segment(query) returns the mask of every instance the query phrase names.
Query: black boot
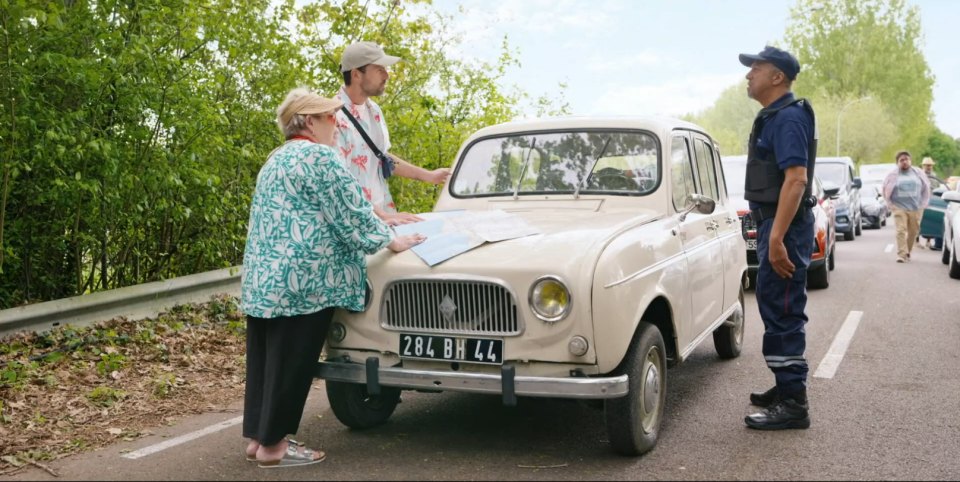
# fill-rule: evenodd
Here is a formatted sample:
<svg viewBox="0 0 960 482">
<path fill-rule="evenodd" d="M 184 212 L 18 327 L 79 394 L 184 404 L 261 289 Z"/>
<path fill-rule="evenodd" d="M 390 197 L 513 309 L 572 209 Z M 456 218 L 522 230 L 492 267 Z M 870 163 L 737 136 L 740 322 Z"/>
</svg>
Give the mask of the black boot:
<svg viewBox="0 0 960 482">
<path fill-rule="evenodd" d="M 768 407 L 755 414 L 750 415 L 745 418 L 746 425 L 750 428 L 762 430 L 805 429 L 810 426 L 810 420 L 808 412 L 808 406 L 804 403 L 802 404 L 792 398 L 786 398 L 778 400 Z"/>
<path fill-rule="evenodd" d="M 778 394 L 777 387 L 775 386 L 764 392 L 754 392 L 750 394 L 750 401 L 752 405 L 765 408 L 770 406 L 778 400 Z"/>
</svg>

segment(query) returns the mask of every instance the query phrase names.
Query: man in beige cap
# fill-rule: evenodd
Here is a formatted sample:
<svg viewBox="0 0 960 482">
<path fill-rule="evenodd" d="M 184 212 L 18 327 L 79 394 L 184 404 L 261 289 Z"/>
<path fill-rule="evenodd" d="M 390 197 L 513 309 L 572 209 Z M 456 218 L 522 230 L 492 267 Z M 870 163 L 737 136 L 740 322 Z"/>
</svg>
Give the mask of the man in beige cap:
<svg viewBox="0 0 960 482">
<path fill-rule="evenodd" d="M 924 157 L 921 164 L 924 172 L 928 176 L 934 176 L 933 167 L 935 163 L 933 159 L 929 157 Z"/>
<path fill-rule="evenodd" d="M 348 170 L 356 177 L 363 189 L 364 194 L 374 207 L 375 213 L 390 225 L 404 224 L 423 220 L 414 214 L 397 212 L 385 178 L 390 174 L 437 184 L 443 184 L 451 173 L 447 168 L 428 170 L 412 164 L 389 152 L 391 146 L 388 129 L 381 108 L 371 99 L 384 93 L 389 74 L 388 68 L 402 59 L 388 55 L 375 42 L 361 41 L 347 46 L 342 53 L 340 67 L 345 82 L 338 95 L 349 115 L 342 108 L 337 114 L 337 143 Z"/>
</svg>

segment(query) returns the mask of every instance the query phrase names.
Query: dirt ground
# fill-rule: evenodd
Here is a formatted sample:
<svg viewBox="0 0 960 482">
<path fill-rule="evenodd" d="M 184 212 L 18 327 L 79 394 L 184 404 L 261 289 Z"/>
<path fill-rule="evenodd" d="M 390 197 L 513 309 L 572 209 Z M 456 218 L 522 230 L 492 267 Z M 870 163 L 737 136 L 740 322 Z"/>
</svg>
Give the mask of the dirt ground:
<svg viewBox="0 0 960 482">
<path fill-rule="evenodd" d="M 155 318 L 133 322 L 120 318 L 87 328 L 62 327 L 43 334 L 23 333 L 0 340 L 0 475 L 12 474 L 31 466 L 46 468 L 45 462 L 108 445 L 118 440 L 130 440 L 150 434 L 153 427 L 173 424 L 183 416 L 220 410 L 242 398 L 245 378 L 245 321 L 234 298 L 222 297 L 205 304 L 179 306 Z"/>
</svg>

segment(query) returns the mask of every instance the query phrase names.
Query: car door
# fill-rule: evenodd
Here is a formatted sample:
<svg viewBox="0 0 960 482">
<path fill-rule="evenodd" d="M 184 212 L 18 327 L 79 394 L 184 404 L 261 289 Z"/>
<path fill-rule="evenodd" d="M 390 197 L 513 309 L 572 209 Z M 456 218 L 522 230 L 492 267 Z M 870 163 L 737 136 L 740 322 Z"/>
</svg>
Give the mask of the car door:
<svg viewBox="0 0 960 482">
<path fill-rule="evenodd" d="M 717 236 L 718 226 L 713 214 L 702 214 L 694 210 L 683 216 L 679 214 L 679 235 L 688 264 L 688 288 L 687 293 L 690 305 L 692 326 L 685 326 L 683 330 L 687 336 L 680 341 L 684 347 L 698 337 L 715 320 L 719 317 L 723 300 L 723 262 Z M 673 201 L 675 210 L 679 213 L 685 212 L 690 205 L 689 194 L 700 193 L 701 187 L 695 165 L 693 138 L 688 131 L 676 131 L 671 140 L 671 174 L 673 182 Z"/>
<path fill-rule="evenodd" d="M 723 287 L 723 301 L 721 307 L 721 312 L 738 302 L 743 271 L 746 266 L 745 242 L 742 235 L 739 214 L 728 198 L 727 189 L 719 151 L 708 137 L 698 133 L 694 137 L 696 155 L 705 157 L 703 164 L 698 160 L 698 167 L 702 164 L 712 170 L 710 177 L 716 186 L 716 208 L 713 215 L 717 228 L 716 232 L 721 251 L 723 263 L 722 271 Z"/>
</svg>

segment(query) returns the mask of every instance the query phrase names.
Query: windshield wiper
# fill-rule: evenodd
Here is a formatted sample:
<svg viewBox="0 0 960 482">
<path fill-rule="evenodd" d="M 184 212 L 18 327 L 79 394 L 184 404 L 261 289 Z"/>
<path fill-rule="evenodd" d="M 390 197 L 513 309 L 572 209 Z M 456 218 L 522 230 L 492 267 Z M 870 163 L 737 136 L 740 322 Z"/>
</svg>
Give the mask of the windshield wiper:
<svg viewBox="0 0 960 482">
<path fill-rule="evenodd" d="M 527 155 L 522 166 L 518 181 L 515 187 L 513 194 L 513 200 L 518 200 L 518 195 L 519 189 L 526 171 L 528 167 L 530 156 L 535 148 L 536 142 L 535 136 L 532 141 Z"/>
<path fill-rule="evenodd" d="M 589 165 L 589 169 L 586 170 L 586 174 L 580 181 L 577 185 L 574 194 L 574 198 L 578 200 L 580 190 L 583 184 L 590 176 L 597 162 L 601 159 L 607 148 L 613 136 L 608 137 L 600 152 Z"/>
</svg>

